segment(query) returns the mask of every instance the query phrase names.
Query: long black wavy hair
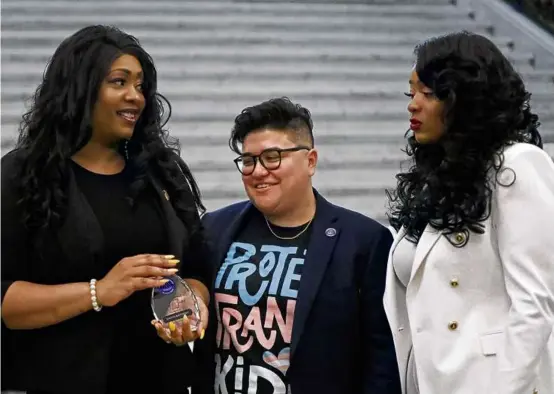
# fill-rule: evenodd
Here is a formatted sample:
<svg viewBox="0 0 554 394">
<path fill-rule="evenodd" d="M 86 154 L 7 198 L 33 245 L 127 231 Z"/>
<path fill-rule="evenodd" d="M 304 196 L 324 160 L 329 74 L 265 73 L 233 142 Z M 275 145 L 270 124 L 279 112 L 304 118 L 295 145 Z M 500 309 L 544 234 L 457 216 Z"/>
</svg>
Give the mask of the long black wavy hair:
<svg viewBox="0 0 554 394">
<path fill-rule="evenodd" d="M 45 233 L 57 229 L 64 220 L 67 204 L 67 187 L 69 175 L 69 159 L 88 143 L 92 135 L 92 114 L 101 84 L 112 64 L 120 55 L 127 54 L 136 57 L 142 66 L 144 76 L 142 89 L 145 99 L 145 107 L 136 125 L 131 140 L 119 143 L 120 154 L 124 152 L 124 145 L 127 145 L 128 158 L 126 166 L 130 168 L 130 203 L 145 188 L 147 181 L 147 170 L 152 172 L 165 184 L 176 212 L 192 235 L 200 228 L 198 214 L 205 211 L 196 182 L 187 166 L 180 158 L 179 142 L 170 138 L 164 127 L 172 113 L 169 103 L 157 90 L 157 73 L 152 59 L 136 38 L 114 27 L 96 25 L 86 27 L 67 38 L 60 44 L 47 66 L 41 82 L 32 98 L 32 105 L 29 111 L 23 115 L 16 151 L 21 162 L 19 175 L 16 179 L 22 198 L 23 221 L 31 236 L 33 243 L 39 243 Z M 163 108 L 166 103 L 168 111 Z"/>
<path fill-rule="evenodd" d="M 407 238 L 416 244 L 427 224 L 438 230 L 446 230 L 447 234 L 460 231 L 483 233 L 482 221 L 489 217 L 492 191 L 503 162 L 503 147 L 518 142 L 527 142 L 542 148 L 542 141 L 538 129 L 538 116 L 531 112 L 529 104 L 530 97 L 521 78 L 498 48 L 486 37 L 463 31 L 429 39 L 416 47 L 414 52 L 416 56 L 415 70 L 422 83 L 433 91 L 434 95 L 444 103 L 444 116 L 445 133 L 439 142 L 434 144 L 418 144 L 413 136 L 409 136 L 406 151 L 411 160 L 411 169 L 397 175 L 397 188 L 387 192 L 389 199 L 389 223 L 397 230 L 404 226 Z M 491 169 L 496 176 L 490 178 Z"/>
</svg>

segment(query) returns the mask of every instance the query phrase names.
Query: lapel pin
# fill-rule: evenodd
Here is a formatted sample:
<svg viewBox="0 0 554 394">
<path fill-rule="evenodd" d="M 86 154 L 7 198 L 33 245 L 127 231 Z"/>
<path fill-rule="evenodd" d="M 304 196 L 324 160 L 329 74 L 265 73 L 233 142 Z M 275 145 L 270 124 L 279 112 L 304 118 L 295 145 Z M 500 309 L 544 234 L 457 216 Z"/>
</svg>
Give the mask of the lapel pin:
<svg viewBox="0 0 554 394">
<path fill-rule="evenodd" d="M 163 193 L 165 198 L 168 202 L 170 200 L 169 197 L 168 193 L 164 188 Z"/>
<path fill-rule="evenodd" d="M 327 228 L 325 231 L 326 236 L 330 237 L 334 237 L 337 233 L 336 229 L 334 228 Z"/>
</svg>

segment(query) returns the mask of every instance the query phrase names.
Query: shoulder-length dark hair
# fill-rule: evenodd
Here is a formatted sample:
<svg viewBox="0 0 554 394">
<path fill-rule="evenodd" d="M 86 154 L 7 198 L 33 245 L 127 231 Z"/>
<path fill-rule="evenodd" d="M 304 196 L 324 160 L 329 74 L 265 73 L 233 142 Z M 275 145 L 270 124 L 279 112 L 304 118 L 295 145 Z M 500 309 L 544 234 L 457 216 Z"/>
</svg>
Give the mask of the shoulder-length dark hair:
<svg viewBox="0 0 554 394">
<path fill-rule="evenodd" d="M 432 90 L 435 96 L 444 103 L 444 115 L 445 134 L 437 144 L 418 144 L 413 136 L 408 138 L 407 153 L 412 159 L 412 165 L 408 172 L 397 174 L 397 189 L 388 193 L 390 206 L 388 215 L 391 226 L 397 229 L 404 227 L 409 240 L 417 243 L 427 223 L 437 229 L 449 232 L 468 231 L 483 233 L 482 221 L 489 217 L 491 196 L 494 185 L 489 178 L 491 169 L 496 175 L 503 163 L 503 147 L 516 142 L 527 142 L 542 148 L 542 141 L 538 129 L 538 116 L 532 113 L 529 105 L 530 93 L 526 91 L 523 81 L 503 54 L 491 41 L 482 36 L 467 32 L 460 32 L 430 39 L 415 48 L 416 61 L 415 70 L 423 84 Z"/>
<path fill-rule="evenodd" d="M 17 155 L 21 160 L 20 173 L 16 180 L 22 196 L 23 221 L 34 241 L 38 241 L 45 232 L 55 230 L 63 222 L 67 203 L 67 184 L 69 173 L 69 159 L 88 143 L 92 135 L 92 112 L 102 82 L 114 61 L 123 54 L 133 55 L 140 62 L 144 76 L 142 89 L 145 99 L 145 107 L 136 125 L 132 138 L 127 142 L 121 142 L 119 148 L 122 154 L 126 143 L 129 157 L 127 163 L 133 175 L 131 183 L 131 201 L 145 187 L 147 171 L 151 171 L 163 181 L 172 197 L 171 201 L 184 224 L 192 234 L 199 228 L 198 214 L 204 210 L 197 185 L 189 169 L 179 156 L 179 143 L 169 138 L 167 130 L 163 128 L 172 113 L 169 102 L 157 92 L 157 73 L 152 59 L 136 38 L 114 27 L 97 25 L 83 28 L 63 41 L 58 47 L 46 68 L 43 79 L 32 98 L 32 106 L 24 116 L 20 126 L 20 134 L 16 145 Z M 164 108 L 164 102 L 168 107 L 167 114 Z"/>
</svg>

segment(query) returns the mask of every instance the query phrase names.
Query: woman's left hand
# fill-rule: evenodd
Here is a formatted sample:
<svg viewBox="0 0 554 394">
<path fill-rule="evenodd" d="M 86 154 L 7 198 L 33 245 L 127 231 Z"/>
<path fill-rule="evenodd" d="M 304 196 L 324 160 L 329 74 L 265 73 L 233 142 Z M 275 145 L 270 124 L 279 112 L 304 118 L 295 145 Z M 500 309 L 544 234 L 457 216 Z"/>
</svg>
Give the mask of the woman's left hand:
<svg viewBox="0 0 554 394">
<path fill-rule="evenodd" d="M 158 336 L 168 344 L 172 343 L 177 346 L 182 346 L 197 339 L 203 339 L 208 322 L 209 316 L 208 309 L 202 297 L 197 296 L 198 304 L 200 312 L 200 320 L 195 331 L 190 328 L 190 321 L 186 315 L 181 319 L 166 324 L 158 320 L 152 320 L 152 324 L 156 329 Z"/>
</svg>

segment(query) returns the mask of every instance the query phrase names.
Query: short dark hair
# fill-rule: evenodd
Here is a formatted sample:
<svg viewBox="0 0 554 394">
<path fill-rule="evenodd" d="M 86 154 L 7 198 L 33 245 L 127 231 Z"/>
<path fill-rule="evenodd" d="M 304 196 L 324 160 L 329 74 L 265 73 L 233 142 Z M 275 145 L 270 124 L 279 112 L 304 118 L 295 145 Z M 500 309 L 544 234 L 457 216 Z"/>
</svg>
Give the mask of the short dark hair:
<svg viewBox="0 0 554 394">
<path fill-rule="evenodd" d="M 297 139 L 307 141 L 312 148 L 314 146 L 313 127 L 310 111 L 298 104 L 294 104 L 289 98 L 285 97 L 269 99 L 257 105 L 246 108 L 236 117 L 229 141 L 229 145 L 232 150 L 238 154 L 242 153 L 239 146 L 251 132 L 267 129 L 270 129 L 292 134 Z"/>
</svg>

